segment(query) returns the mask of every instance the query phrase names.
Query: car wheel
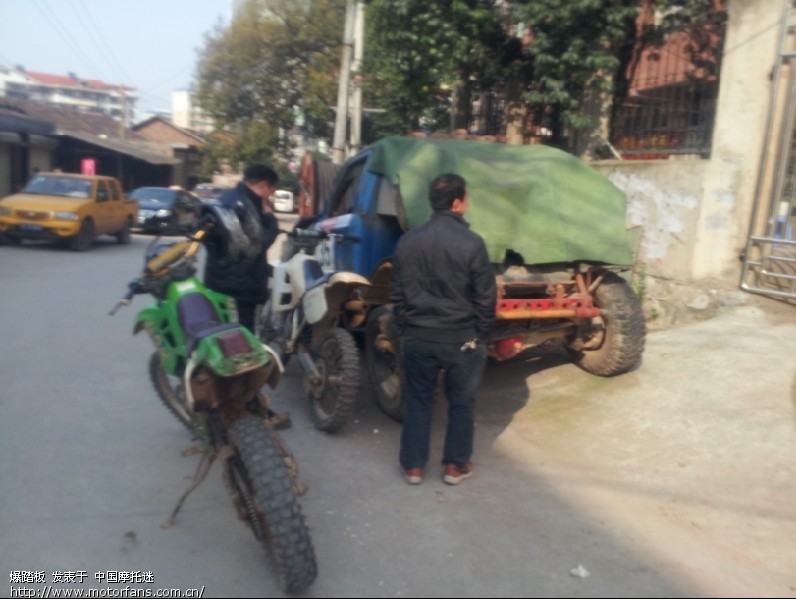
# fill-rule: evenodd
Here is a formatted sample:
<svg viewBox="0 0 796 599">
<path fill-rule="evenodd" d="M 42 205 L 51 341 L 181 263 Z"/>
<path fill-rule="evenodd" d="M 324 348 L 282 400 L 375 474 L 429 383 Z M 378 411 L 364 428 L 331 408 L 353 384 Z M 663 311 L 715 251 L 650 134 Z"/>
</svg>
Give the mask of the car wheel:
<svg viewBox="0 0 796 599">
<path fill-rule="evenodd" d="M 86 218 L 83 222 L 77 235 L 76 235 L 68 239 L 69 248 L 73 251 L 77 251 L 82 252 L 86 251 L 90 248 L 94 238 L 94 226 L 92 221 Z"/>
<path fill-rule="evenodd" d="M 116 235 L 117 242 L 120 244 L 129 244 L 131 239 L 132 220 L 128 218 L 125 222 L 122 228 Z"/>
</svg>

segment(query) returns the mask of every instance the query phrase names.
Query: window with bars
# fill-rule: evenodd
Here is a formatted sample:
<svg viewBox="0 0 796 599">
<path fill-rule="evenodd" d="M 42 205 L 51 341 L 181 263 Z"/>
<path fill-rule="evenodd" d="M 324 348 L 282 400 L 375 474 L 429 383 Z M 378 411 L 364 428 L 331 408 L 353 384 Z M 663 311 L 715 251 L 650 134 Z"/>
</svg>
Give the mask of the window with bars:
<svg viewBox="0 0 796 599">
<path fill-rule="evenodd" d="M 669 32 L 658 42 L 638 46 L 626 70 L 627 94 L 614 102 L 610 141 L 625 159 L 649 159 L 683 157 L 709 158 L 719 87 L 719 75 L 727 12 L 718 10 L 710 13 L 701 22 L 686 29 Z"/>
</svg>

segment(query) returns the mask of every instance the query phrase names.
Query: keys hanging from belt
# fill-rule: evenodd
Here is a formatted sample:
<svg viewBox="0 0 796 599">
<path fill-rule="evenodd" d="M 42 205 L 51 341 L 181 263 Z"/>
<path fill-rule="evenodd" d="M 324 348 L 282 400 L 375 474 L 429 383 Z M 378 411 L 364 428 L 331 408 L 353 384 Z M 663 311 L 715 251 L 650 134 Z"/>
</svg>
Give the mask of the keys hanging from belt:
<svg viewBox="0 0 796 599">
<path fill-rule="evenodd" d="M 475 350 L 478 343 L 477 337 L 466 342 L 461 346 L 460 351 L 464 353 Z"/>
</svg>

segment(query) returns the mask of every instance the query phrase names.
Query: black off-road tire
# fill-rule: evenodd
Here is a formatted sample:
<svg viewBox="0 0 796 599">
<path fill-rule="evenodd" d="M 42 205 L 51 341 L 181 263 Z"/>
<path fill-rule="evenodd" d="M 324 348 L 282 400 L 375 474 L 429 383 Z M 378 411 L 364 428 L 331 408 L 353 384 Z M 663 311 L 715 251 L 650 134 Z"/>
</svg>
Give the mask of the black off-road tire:
<svg viewBox="0 0 796 599">
<path fill-rule="evenodd" d="M 81 225 L 78 234 L 68 239 L 68 245 L 70 250 L 80 252 L 84 252 L 90 249 L 95 236 L 95 230 L 93 222 L 89 219 L 85 219 Z"/>
<path fill-rule="evenodd" d="M 261 420 L 251 416 L 244 416 L 230 425 L 230 439 L 236 448 L 242 468 L 236 473 L 243 475 L 244 481 L 235 481 L 235 485 L 243 482 L 246 487 L 242 493 L 252 528 L 268 554 L 279 586 L 286 594 L 298 593 L 310 586 L 317 576 L 317 564 L 312 542 L 285 459 L 273 437 L 274 433 L 265 429 Z M 237 467 L 234 462 L 230 468 Z M 237 478 L 233 472 L 233 479 Z"/>
<path fill-rule="evenodd" d="M 573 362 L 585 371 L 601 376 L 609 377 L 625 373 L 633 369 L 640 363 L 645 344 L 646 327 L 641 303 L 627 282 L 614 272 L 607 272 L 594 293 L 595 304 L 603 311 L 600 324 L 595 327 L 594 336 L 582 347 L 567 347 L 568 351 Z"/>
<path fill-rule="evenodd" d="M 365 339 L 365 361 L 372 386 L 376 395 L 377 404 L 389 417 L 398 422 L 403 422 L 403 404 L 400 379 L 400 365 L 398 341 L 390 335 L 392 312 L 386 306 L 380 306 L 371 312 L 366 326 Z M 377 337 L 382 334 L 389 335 L 391 342 L 391 350 L 379 349 L 376 342 Z"/>
<path fill-rule="evenodd" d="M 184 393 L 179 393 L 169 381 L 169 376 L 164 369 L 161 363 L 157 351 L 150 356 L 149 367 L 150 378 L 159 398 L 165 406 L 191 433 L 195 433 L 195 429 L 189 412 L 185 404 Z"/>
<path fill-rule="evenodd" d="M 353 414 L 358 394 L 360 371 L 360 361 L 358 349 L 351 333 L 341 328 L 331 328 L 322 338 L 318 350 L 311 353 L 321 376 L 321 382 L 315 385 L 307 381 L 311 418 L 316 429 L 326 432 L 336 432 L 344 426 Z"/>
<path fill-rule="evenodd" d="M 115 236 L 118 244 L 125 245 L 130 244 L 131 239 L 132 221 L 129 217 L 123 225 L 121 230 L 117 232 Z"/>
</svg>

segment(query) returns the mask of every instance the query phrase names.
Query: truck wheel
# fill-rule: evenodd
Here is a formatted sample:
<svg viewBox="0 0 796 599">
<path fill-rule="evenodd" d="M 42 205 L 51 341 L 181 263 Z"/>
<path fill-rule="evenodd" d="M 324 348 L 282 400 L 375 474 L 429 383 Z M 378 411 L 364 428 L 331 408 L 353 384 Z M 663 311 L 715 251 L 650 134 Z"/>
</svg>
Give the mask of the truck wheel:
<svg viewBox="0 0 796 599">
<path fill-rule="evenodd" d="M 375 391 L 377 404 L 389 417 L 399 422 L 403 421 L 403 405 L 401 393 L 399 362 L 397 347 L 397 340 L 392 339 L 390 335 L 390 327 L 392 316 L 391 310 L 385 306 L 380 306 L 371 313 L 366 326 L 365 341 L 365 360 L 371 382 Z"/>
<path fill-rule="evenodd" d="M 359 353 L 351 333 L 341 328 L 333 328 L 324 335 L 318 351 L 312 354 L 320 374 L 320 379 L 316 384 L 308 381 L 311 416 L 316 429 L 326 432 L 335 432 L 341 429 L 348 421 L 354 410 L 358 394 L 359 380 Z"/>
<path fill-rule="evenodd" d="M 595 304 L 603 311 L 602 316 L 592 320 L 590 325 L 580 329 L 578 338 L 567 348 L 573 362 L 581 368 L 593 374 L 609 377 L 628 372 L 639 364 L 644 349 L 646 329 L 642 307 L 637 297 L 626 281 L 613 272 L 607 272 L 594 293 Z"/>
<path fill-rule="evenodd" d="M 82 223 L 78 234 L 68 239 L 69 250 L 83 252 L 88 250 L 90 248 L 94 238 L 94 226 L 92 220 L 86 219 Z"/>
</svg>

